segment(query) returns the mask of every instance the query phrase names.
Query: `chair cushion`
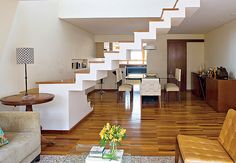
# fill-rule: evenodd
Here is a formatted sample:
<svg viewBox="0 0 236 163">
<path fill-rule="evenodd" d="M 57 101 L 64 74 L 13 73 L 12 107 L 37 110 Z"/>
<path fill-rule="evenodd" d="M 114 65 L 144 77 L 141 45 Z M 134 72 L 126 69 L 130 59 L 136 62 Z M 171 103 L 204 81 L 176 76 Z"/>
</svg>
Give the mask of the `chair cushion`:
<svg viewBox="0 0 236 163">
<path fill-rule="evenodd" d="M 173 92 L 171 91 L 176 92 L 180 90 L 178 86 L 175 84 L 171 83 L 167 83 L 165 86 L 166 91 L 169 92 Z"/>
<path fill-rule="evenodd" d="M 219 141 L 227 152 L 228 152 L 232 159 L 236 162 L 236 111 L 232 109 L 231 108 L 228 112 L 222 128 L 220 135 L 218 139 Z"/>
<path fill-rule="evenodd" d="M 125 84 L 120 86 L 119 87 L 118 91 L 123 91 L 121 92 L 125 91 L 129 91 L 129 93 L 132 89 L 132 86 L 127 84 L 128 85 Z"/>
<path fill-rule="evenodd" d="M 5 133 L 8 138 L 10 142 L 10 143 L 4 146 L 0 147 L 0 162 L 9 162 L 9 158 L 10 160 L 11 158 L 10 162 L 14 163 L 15 162 L 20 162 L 34 151 L 39 147 L 41 142 L 40 139 L 40 135 L 32 132 L 5 132 Z"/>
<path fill-rule="evenodd" d="M 207 163 L 211 162 L 218 163 L 233 163 L 233 162 L 230 157 L 226 152 L 219 142 L 216 140 L 212 140 L 201 138 L 190 136 L 178 135 L 177 137 L 181 154 L 183 159 L 184 163 Z"/>
</svg>

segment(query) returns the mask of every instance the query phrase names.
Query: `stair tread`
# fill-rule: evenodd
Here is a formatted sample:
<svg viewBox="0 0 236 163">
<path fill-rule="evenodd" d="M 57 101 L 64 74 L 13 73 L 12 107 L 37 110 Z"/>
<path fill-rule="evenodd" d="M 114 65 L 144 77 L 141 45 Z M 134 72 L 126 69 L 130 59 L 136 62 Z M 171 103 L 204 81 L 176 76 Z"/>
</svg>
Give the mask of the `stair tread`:
<svg viewBox="0 0 236 163">
<path fill-rule="evenodd" d="M 90 73 L 90 69 L 88 68 L 84 68 L 86 69 L 79 69 L 75 71 L 75 73 L 86 74 Z"/>
<path fill-rule="evenodd" d="M 89 63 L 105 63 L 105 61 L 89 61 Z"/>
<path fill-rule="evenodd" d="M 66 79 L 64 80 L 59 80 L 45 81 L 36 82 L 36 84 L 71 84 L 75 83 L 75 80 L 73 79 Z"/>
</svg>

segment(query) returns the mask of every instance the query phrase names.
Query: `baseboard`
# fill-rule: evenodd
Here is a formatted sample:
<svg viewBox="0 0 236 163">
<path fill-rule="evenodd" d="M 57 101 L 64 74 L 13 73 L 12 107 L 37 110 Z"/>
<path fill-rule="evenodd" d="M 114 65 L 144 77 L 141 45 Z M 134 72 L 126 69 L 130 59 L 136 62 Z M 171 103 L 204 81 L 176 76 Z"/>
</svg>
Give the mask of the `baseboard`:
<svg viewBox="0 0 236 163">
<path fill-rule="evenodd" d="M 91 114 L 92 114 L 94 110 L 93 110 L 89 113 L 82 119 L 77 123 L 69 130 L 42 130 L 41 133 L 44 134 L 61 134 L 70 133 L 72 131 L 81 123 Z"/>
</svg>

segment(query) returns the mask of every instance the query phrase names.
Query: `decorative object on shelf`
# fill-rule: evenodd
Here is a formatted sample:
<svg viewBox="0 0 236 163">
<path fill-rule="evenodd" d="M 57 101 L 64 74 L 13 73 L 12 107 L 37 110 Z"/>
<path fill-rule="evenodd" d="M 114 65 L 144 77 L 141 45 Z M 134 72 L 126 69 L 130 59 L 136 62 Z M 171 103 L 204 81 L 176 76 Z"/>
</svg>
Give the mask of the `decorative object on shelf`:
<svg viewBox="0 0 236 163">
<path fill-rule="evenodd" d="M 221 67 L 217 67 L 216 74 L 216 78 L 222 80 L 228 80 L 228 73 L 226 69 L 227 68 Z"/>
<path fill-rule="evenodd" d="M 100 145 L 104 147 L 109 143 L 110 147 L 110 148 L 109 152 L 105 153 L 104 152 L 103 158 L 106 159 L 116 160 L 117 156 L 116 157 L 117 147 L 119 144 L 120 146 L 122 141 L 125 137 L 126 139 L 126 129 L 120 127 L 122 126 L 118 125 L 112 125 L 109 123 L 107 123 L 103 128 L 99 134 L 101 139 L 100 141 Z"/>
<path fill-rule="evenodd" d="M 27 85 L 27 64 L 34 64 L 34 49 L 32 48 L 16 48 L 16 58 L 17 64 L 24 64 L 25 66 L 25 95 L 26 96 L 22 97 L 26 99 L 31 98 L 28 94 Z"/>
<path fill-rule="evenodd" d="M 78 69 L 87 68 L 88 60 L 89 59 L 72 59 L 72 69 L 74 70 Z"/>
</svg>

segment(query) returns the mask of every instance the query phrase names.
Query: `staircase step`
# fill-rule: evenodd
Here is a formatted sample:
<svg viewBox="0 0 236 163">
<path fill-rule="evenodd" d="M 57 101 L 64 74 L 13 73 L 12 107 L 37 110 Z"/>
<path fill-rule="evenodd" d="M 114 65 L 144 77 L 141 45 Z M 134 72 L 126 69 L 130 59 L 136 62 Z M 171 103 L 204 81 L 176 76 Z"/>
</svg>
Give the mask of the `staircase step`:
<svg viewBox="0 0 236 163">
<path fill-rule="evenodd" d="M 105 63 L 105 61 L 97 61 L 93 60 L 95 61 L 89 61 L 89 63 Z"/>
<path fill-rule="evenodd" d="M 60 80 L 48 81 L 36 82 L 36 84 L 71 84 L 75 83 L 75 80 L 73 79 L 66 79 L 64 80 Z"/>
<path fill-rule="evenodd" d="M 167 11 L 176 11 L 180 9 L 177 8 L 164 8 L 162 11 L 161 18 L 163 18 L 164 12 Z"/>
<path fill-rule="evenodd" d="M 86 69 L 80 69 L 75 71 L 75 73 L 85 74 L 89 74 L 90 73 L 90 69 L 88 68 L 84 68 Z"/>
</svg>

